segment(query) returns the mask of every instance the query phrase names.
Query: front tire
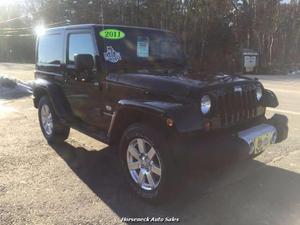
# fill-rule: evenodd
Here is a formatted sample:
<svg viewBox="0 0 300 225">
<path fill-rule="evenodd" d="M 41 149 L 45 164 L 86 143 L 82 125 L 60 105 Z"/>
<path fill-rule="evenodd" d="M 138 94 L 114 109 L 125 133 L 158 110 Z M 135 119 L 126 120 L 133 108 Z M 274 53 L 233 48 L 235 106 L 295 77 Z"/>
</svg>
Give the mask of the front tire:
<svg viewBox="0 0 300 225">
<path fill-rule="evenodd" d="M 61 123 L 57 117 L 51 103 L 50 102 L 48 96 L 44 96 L 40 98 L 38 112 L 40 126 L 43 134 L 49 144 L 60 143 L 67 139 L 69 135 L 70 128 L 67 126 Z"/>
<path fill-rule="evenodd" d="M 169 149 L 166 148 L 166 141 L 164 134 L 148 125 L 138 123 L 130 126 L 123 134 L 120 145 L 120 154 L 122 166 L 128 180 L 135 193 L 139 196 L 151 202 L 159 202 L 166 198 L 170 192 L 170 186 L 174 171 L 173 165 L 172 155 Z"/>
</svg>

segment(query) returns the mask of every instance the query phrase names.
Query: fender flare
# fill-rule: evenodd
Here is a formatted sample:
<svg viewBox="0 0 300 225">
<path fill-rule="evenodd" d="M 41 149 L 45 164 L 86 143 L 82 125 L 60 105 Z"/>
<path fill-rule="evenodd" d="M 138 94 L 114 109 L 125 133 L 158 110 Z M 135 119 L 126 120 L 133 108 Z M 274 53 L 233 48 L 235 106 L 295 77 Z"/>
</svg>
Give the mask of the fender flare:
<svg viewBox="0 0 300 225">
<path fill-rule="evenodd" d="M 41 79 L 39 79 L 34 82 L 33 87 L 34 106 L 38 109 L 39 100 L 43 95 L 47 95 L 53 107 L 56 114 L 59 118 L 64 120 L 71 117 L 69 116 L 72 115 L 71 110 L 71 108 L 63 92 L 59 86 L 47 80 Z"/>
<path fill-rule="evenodd" d="M 274 92 L 270 90 L 266 89 L 263 90 L 262 102 L 263 106 L 267 107 L 271 107 L 274 108 L 278 106 L 279 104 L 278 100 Z"/>
<path fill-rule="evenodd" d="M 177 132 L 182 133 L 194 131 L 203 129 L 203 115 L 192 105 L 186 105 L 179 103 L 158 101 L 146 100 L 134 100 L 119 100 L 117 110 L 114 112 L 108 134 L 111 137 L 117 129 L 118 120 L 119 120 L 121 116 L 129 112 L 129 111 L 141 113 L 145 116 L 150 116 L 165 123 L 161 125 L 166 125 L 165 121 L 168 117 L 174 120 L 174 128 Z"/>
</svg>

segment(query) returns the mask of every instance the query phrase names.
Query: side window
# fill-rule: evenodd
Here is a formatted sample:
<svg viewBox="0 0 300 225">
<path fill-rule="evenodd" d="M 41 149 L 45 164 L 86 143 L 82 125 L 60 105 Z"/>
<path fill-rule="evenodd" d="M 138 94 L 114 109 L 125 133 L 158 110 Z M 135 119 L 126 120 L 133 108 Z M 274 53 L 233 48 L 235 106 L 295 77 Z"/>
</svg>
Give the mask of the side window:
<svg viewBox="0 0 300 225">
<path fill-rule="evenodd" d="M 38 47 L 38 56 L 37 63 L 40 64 L 53 64 L 55 65 L 60 64 L 63 58 L 63 39 L 61 34 L 49 34 L 47 35 L 42 36 L 39 38 Z"/>
<path fill-rule="evenodd" d="M 68 64 L 74 64 L 74 55 L 77 54 L 89 54 L 93 56 L 95 55 L 95 49 L 93 41 L 91 34 L 87 33 L 79 33 L 75 34 L 71 34 L 69 35 L 68 46 L 68 55 L 67 53 L 68 60 Z"/>
</svg>

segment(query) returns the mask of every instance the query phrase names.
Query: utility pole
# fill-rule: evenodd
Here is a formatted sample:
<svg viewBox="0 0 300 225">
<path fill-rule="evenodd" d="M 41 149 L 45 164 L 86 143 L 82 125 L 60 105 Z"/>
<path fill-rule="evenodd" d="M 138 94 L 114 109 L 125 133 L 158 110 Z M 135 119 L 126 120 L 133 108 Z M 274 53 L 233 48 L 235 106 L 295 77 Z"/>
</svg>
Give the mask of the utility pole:
<svg viewBox="0 0 300 225">
<path fill-rule="evenodd" d="M 103 0 L 100 0 L 99 3 L 99 15 L 98 20 L 100 24 L 104 24 L 104 20 L 103 9 Z"/>
</svg>

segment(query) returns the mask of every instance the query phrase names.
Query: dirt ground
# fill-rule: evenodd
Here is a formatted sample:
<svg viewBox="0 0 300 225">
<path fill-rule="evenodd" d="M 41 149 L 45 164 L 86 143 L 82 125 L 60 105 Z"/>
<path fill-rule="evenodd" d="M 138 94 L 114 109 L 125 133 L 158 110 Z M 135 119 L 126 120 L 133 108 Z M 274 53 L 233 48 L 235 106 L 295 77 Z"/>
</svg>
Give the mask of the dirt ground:
<svg viewBox="0 0 300 225">
<path fill-rule="evenodd" d="M 174 217 L 179 218 L 181 224 L 204 224 L 213 225 L 226 224 L 231 225 L 276 224 L 280 225 L 285 224 L 293 225 L 300 224 L 300 116 L 299 95 L 300 79 L 288 77 L 275 80 L 263 80 L 265 85 L 273 88 L 282 104 L 279 108 L 268 112 L 268 117 L 275 113 L 284 113 L 289 117 L 290 133 L 288 140 L 282 143 L 270 147 L 258 157 L 252 160 L 241 160 L 210 170 L 203 171 L 195 164 L 186 170 L 185 175 L 175 189 L 179 190 L 171 201 L 159 206 L 149 205 L 138 198 L 132 193 L 123 176 L 117 157 L 109 147 L 73 130 L 69 138 L 62 146 L 49 146 L 43 137 L 38 122 L 37 111 L 33 106 L 29 93 L 23 87 L 9 88 L 0 87 L 0 224 L 122 224 L 121 217 Z"/>
</svg>

